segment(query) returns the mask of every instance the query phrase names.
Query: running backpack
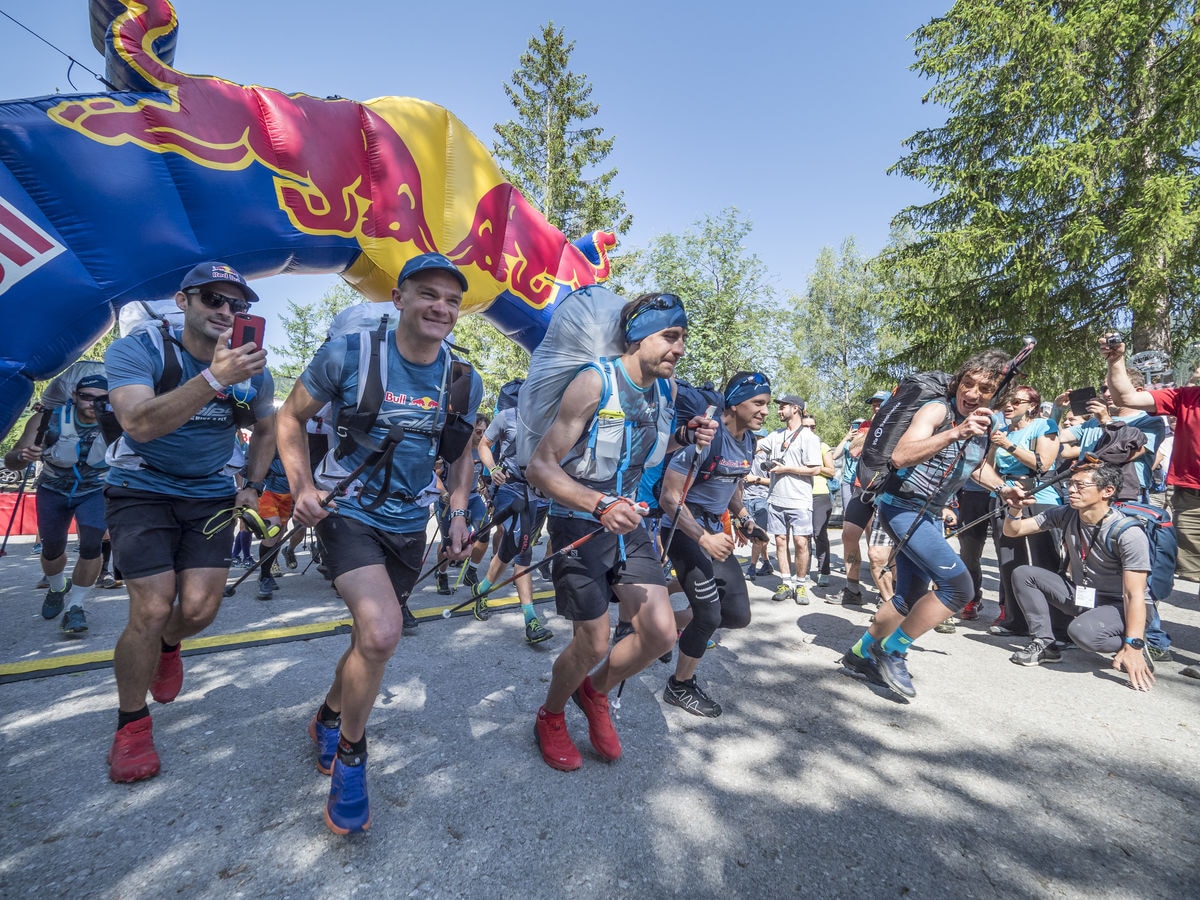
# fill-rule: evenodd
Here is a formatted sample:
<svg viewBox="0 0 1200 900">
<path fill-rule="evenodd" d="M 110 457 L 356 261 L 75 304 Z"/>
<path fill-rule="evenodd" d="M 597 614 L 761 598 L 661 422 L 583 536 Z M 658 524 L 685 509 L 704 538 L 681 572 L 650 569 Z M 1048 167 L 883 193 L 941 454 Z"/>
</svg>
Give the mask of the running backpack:
<svg viewBox="0 0 1200 900">
<path fill-rule="evenodd" d="M 890 398 L 882 404 L 872 420 L 858 460 L 857 477 L 865 492 L 876 492 L 884 487 L 886 479 L 896 469 L 891 460 L 893 451 L 919 409 L 929 401 L 948 399 L 951 375 L 937 371 L 910 374 L 902 379 Z M 952 421 L 952 413 L 947 409 L 946 419 L 939 431 Z"/>
<path fill-rule="evenodd" d="M 443 342 L 447 350 L 446 362 L 437 403 L 442 422 L 429 433 L 394 426 L 386 439 L 380 440 L 371 433 L 383 403 L 387 380 L 388 341 L 394 341 L 394 331 L 389 330 L 391 303 L 362 303 L 341 312 L 331 325 L 327 341 L 351 332 L 357 335 L 359 353 L 356 401 L 354 405 L 338 409 L 335 416 L 336 445 L 319 466 L 321 486 L 346 474 L 339 462 L 362 445 L 376 455 L 360 484 L 366 484 L 378 472 L 382 472 L 384 486 L 391 483 L 393 454 L 387 451 L 407 433 L 423 435 L 437 441 L 436 455 L 449 462 L 457 460 L 465 450 L 473 434 L 473 426 L 465 420 L 469 413 L 473 366 L 453 352 L 456 348 L 447 341 Z M 364 497 L 364 508 L 371 511 L 380 507 L 388 497 L 386 490 L 368 502 Z"/>
<path fill-rule="evenodd" d="M 519 395 L 525 380 L 524 378 L 515 378 L 506 383 L 500 388 L 496 405 L 494 411 L 496 415 L 505 410 L 517 407 Z"/>
<path fill-rule="evenodd" d="M 1141 527 L 1149 539 L 1151 569 L 1148 578 L 1151 596 L 1156 601 L 1162 601 L 1172 595 L 1178 551 L 1176 535 L 1170 515 L 1165 510 L 1145 504 L 1121 501 L 1112 503 L 1112 507 L 1125 515 L 1125 520 L 1117 523 L 1109 530 L 1106 541 L 1106 549 L 1111 556 L 1115 556 L 1115 543 L 1118 537 L 1131 527 Z"/>
</svg>

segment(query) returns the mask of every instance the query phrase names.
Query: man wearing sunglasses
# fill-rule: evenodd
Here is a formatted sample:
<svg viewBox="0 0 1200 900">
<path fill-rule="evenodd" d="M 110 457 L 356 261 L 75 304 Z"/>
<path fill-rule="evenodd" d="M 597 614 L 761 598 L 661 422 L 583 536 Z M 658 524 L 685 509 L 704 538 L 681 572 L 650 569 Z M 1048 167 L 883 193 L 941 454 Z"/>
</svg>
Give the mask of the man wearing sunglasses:
<svg viewBox="0 0 1200 900">
<path fill-rule="evenodd" d="M 671 447 L 692 444 L 705 447 L 715 436 L 716 422 L 699 416 L 674 429 L 675 367 L 686 351 L 687 315 L 675 294 L 643 294 L 621 310 L 620 326 L 626 349 L 610 366 L 586 366 L 566 387 L 553 423 L 535 450 L 526 472 L 529 483 L 551 499 L 549 530 L 554 548 L 580 543 L 552 567 L 557 611 L 573 623 L 573 638 L 554 663 L 550 686 L 536 719 L 535 732 L 545 763 L 564 772 L 581 768 L 582 757 L 567 731 L 564 712 L 571 699 L 585 711 L 592 746 L 605 761 L 615 761 L 623 752 L 609 713 L 608 692 L 672 648 L 677 634 L 658 552 L 642 524 L 642 511 L 634 503 L 643 469 L 657 464 Z M 632 609 L 633 632 L 609 649 L 609 605 L 619 599 Z"/>
<path fill-rule="evenodd" d="M 102 542 L 105 531 L 104 497 L 105 445 L 97 421 L 97 405 L 108 402 L 108 384 L 104 374 L 89 374 L 79 379 L 68 402 L 49 413 L 42 445 L 37 442 L 44 416 L 32 415 L 20 439 L 3 460 L 7 468 L 19 469 L 40 460 L 43 466 L 36 483 L 36 503 L 39 532 L 42 538 L 41 566 L 49 585 L 41 610 L 44 619 L 53 620 L 62 612 L 61 631 L 70 636 L 87 632 L 85 602 L 102 568 Z M 70 578 L 66 576 L 68 532 L 72 519 L 76 522 L 79 541 L 79 556 Z"/>
<path fill-rule="evenodd" d="M 228 573 L 235 515 L 221 515 L 238 506 L 256 509 L 262 480 L 274 453 L 273 381 L 265 366 L 266 350 L 253 344 L 229 347 L 235 315 L 259 298 L 235 269 L 213 260 L 196 266 L 186 274 L 174 299 L 185 318 L 182 329 L 143 330 L 114 341 L 105 355 L 111 405 L 125 434 L 110 448 L 106 492 L 106 516 L 115 555 L 130 595 L 129 620 L 113 654 L 119 701 L 118 729 L 108 756 L 110 779 L 121 783 L 153 777 L 160 769 L 146 697 L 147 689 L 159 704 L 174 701 L 184 682 L 179 642 L 205 628 L 217 615 Z M 236 489 L 233 460 L 239 420 L 254 423 L 244 488 Z M 172 389 L 167 382 L 168 355 L 179 381 Z M 217 515 L 227 523 L 214 532 L 206 526 Z"/>
</svg>

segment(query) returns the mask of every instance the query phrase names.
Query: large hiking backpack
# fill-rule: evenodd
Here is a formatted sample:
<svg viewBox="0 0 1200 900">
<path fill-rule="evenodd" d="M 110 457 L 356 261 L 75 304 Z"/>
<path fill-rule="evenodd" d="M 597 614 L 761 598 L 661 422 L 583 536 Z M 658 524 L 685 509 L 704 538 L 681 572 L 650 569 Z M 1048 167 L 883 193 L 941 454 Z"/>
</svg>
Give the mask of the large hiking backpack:
<svg viewBox="0 0 1200 900">
<path fill-rule="evenodd" d="M 607 288 L 593 285 L 572 292 L 556 304 L 543 339 L 531 355 L 528 376 L 518 398 L 518 433 L 516 453 L 517 465 L 523 469 L 528 465 L 534 451 L 556 416 L 562 395 L 568 385 L 584 367 L 604 357 L 618 356 L 623 352 L 624 342 L 620 330 L 620 313 L 625 301 Z"/>
<path fill-rule="evenodd" d="M 902 379 L 890 398 L 881 405 L 872 420 L 858 462 L 857 477 L 866 492 L 874 492 L 882 489 L 889 474 L 896 469 L 891 460 L 892 453 L 918 410 L 931 400 L 947 399 L 952 375 L 939 371 L 913 373 Z M 952 420 L 951 412 L 947 409 L 947 422 Z"/>
<path fill-rule="evenodd" d="M 1172 595 L 1178 551 L 1176 535 L 1170 515 L 1165 510 L 1145 504 L 1130 502 L 1115 502 L 1111 505 L 1126 516 L 1126 520 L 1118 523 L 1107 533 L 1106 548 L 1110 556 L 1115 555 L 1115 542 L 1120 535 L 1130 527 L 1141 527 L 1149 538 L 1151 567 L 1148 579 L 1151 595 L 1155 601 L 1162 601 Z"/>
</svg>

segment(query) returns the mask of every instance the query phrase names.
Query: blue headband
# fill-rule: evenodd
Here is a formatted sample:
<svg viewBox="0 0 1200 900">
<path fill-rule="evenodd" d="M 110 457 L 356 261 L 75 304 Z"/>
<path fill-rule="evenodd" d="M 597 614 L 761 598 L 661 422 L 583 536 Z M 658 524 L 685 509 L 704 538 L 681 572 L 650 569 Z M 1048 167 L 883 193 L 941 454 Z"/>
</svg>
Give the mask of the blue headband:
<svg viewBox="0 0 1200 900">
<path fill-rule="evenodd" d="M 739 380 L 734 384 L 728 387 L 725 394 L 725 403 L 727 408 L 734 406 L 761 394 L 771 394 L 771 387 L 769 381 L 759 373 L 754 373 Z"/>
<path fill-rule="evenodd" d="M 632 343 L 643 339 L 654 333 L 675 327 L 687 329 L 688 319 L 679 298 L 669 294 L 663 294 L 648 302 L 633 313 L 626 322 L 625 333 L 627 342 Z"/>
</svg>

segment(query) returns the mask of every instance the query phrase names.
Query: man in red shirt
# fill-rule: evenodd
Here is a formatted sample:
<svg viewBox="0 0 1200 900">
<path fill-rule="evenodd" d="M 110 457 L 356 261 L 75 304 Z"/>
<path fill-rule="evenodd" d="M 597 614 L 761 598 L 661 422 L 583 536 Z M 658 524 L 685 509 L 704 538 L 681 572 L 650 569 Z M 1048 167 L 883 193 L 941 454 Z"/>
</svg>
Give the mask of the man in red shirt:
<svg viewBox="0 0 1200 900">
<path fill-rule="evenodd" d="M 1107 337 L 1100 339 L 1100 350 L 1108 365 L 1108 385 L 1110 394 L 1119 405 L 1143 410 L 1155 415 L 1176 415 L 1175 441 L 1166 482 L 1174 487 L 1173 508 L 1174 525 L 1178 543 L 1177 577 L 1190 581 L 1200 581 L 1200 456 L 1197 452 L 1200 447 L 1200 386 L 1143 390 L 1134 388 L 1125 365 L 1125 344 L 1119 342 L 1110 347 Z"/>
</svg>

